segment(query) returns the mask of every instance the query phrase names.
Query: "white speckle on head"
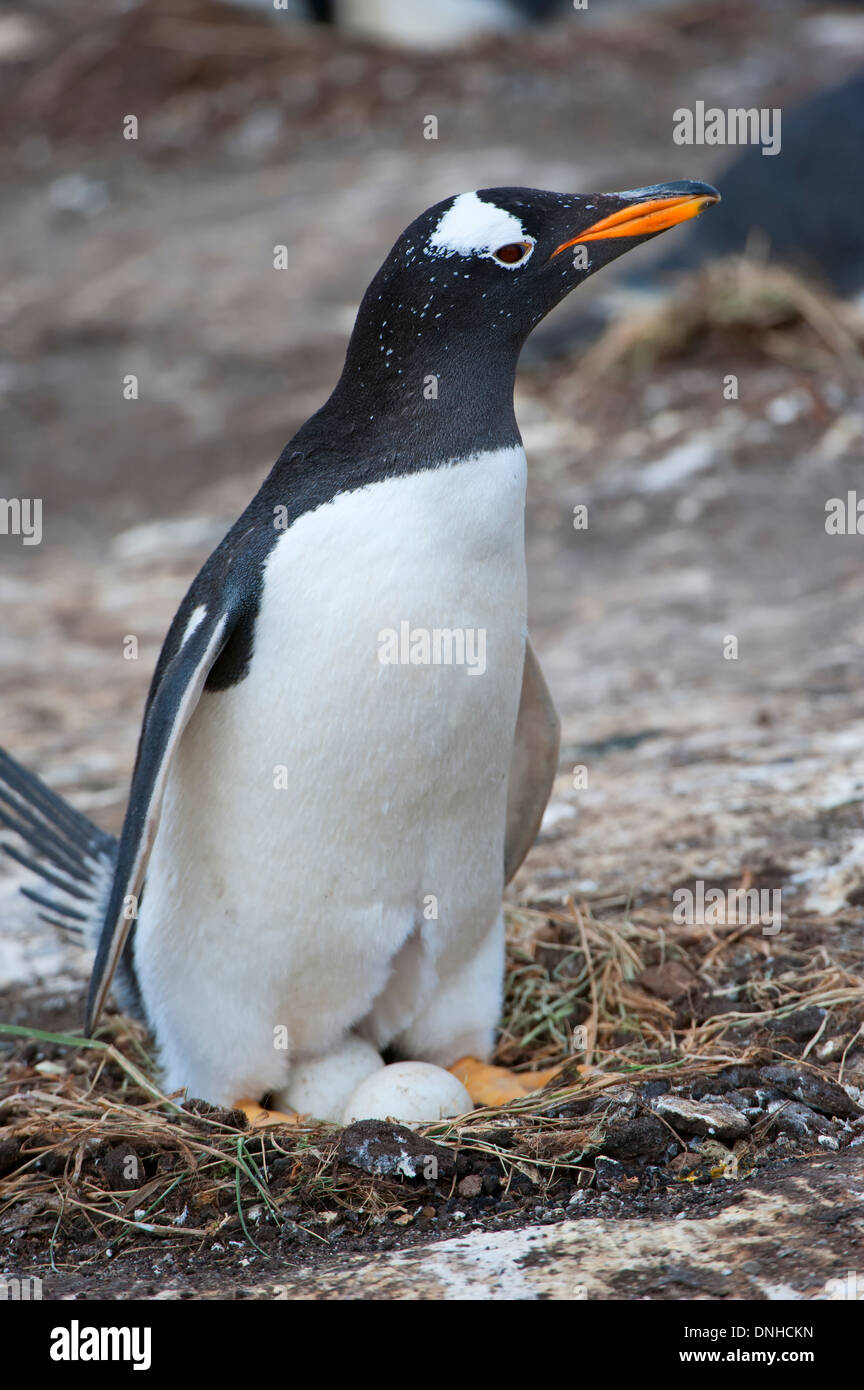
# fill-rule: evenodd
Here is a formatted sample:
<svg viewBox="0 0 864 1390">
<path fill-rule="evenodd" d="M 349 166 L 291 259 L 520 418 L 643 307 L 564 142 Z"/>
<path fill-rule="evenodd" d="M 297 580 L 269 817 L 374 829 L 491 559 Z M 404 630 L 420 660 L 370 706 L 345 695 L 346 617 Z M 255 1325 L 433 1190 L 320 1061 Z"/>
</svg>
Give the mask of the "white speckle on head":
<svg viewBox="0 0 864 1390">
<path fill-rule="evenodd" d="M 457 196 L 438 222 L 425 248 L 428 254 L 443 256 L 458 254 L 465 256 L 475 255 L 488 256 L 498 248 L 509 243 L 534 240 L 527 235 L 520 221 L 512 214 L 491 203 L 481 200 L 475 191 Z"/>
</svg>

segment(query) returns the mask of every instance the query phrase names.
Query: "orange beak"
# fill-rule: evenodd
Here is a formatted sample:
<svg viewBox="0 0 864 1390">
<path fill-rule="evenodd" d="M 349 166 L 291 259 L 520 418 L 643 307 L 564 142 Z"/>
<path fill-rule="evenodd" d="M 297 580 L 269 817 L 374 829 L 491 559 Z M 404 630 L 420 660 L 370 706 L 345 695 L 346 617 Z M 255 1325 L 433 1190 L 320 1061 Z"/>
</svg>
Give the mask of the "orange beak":
<svg viewBox="0 0 864 1390">
<path fill-rule="evenodd" d="M 696 216 L 709 206 L 719 202 L 719 194 L 699 193 L 652 199 L 625 207 L 591 225 L 588 229 L 558 246 L 550 258 L 577 244 L 602 239 L 645 236 L 663 231 Z"/>
</svg>

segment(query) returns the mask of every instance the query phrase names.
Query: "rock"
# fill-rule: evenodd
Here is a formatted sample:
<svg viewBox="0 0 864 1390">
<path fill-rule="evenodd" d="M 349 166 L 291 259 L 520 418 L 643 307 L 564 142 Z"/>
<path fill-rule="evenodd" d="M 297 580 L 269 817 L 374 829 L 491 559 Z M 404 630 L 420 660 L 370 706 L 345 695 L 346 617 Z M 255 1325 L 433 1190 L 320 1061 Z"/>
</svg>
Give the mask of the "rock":
<svg viewBox="0 0 864 1390">
<path fill-rule="evenodd" d="M 745 1115 L 734 1107 L 723 1102 L 696 1101 L 676 1095 L 666 1095 L 653 1102 L 656 1113 L 668 1121 L 677 1132 L 690 1135 L 707 1136 L 722 1140 L 732 1140 L 746 1136 L 750 1131 L 750 1125 Z"/>
<path fill-rule="evenodd" d="M 864 1114 L 864 1110 L 856 1104 L 840 1085 L 825 1078 L 808 1071 L 801 1071 L 787 1065 L 773 1065 L 761 1068 L 761 1078 L 785 1095 L 824 1115 L 855 1119 Z"/>
<path fill-rule="evenodd" d="M 826 1118 L 799 1102 L 788 1100 L 777 1100 L 769 1103 L 768 1111 L 772 1116 L 770 1128 L 774 1132 L 790 1135 L 801 1140 L 811 1140 L 821 1135 L 829 1135 L 833 1133 L 833 1126 Z"/>
<path fill-rule="evenodd" d="M 101 1161 L 101 1168 L 111 1190 L 133 1190 L 143 1183 L 143 1167 L 137 1152 L 126 1142 L 108 1149 Z"/>
<path fill-rule="evenodd" d="M 653 995 L 673 1003 L 699 984 L 698 976 L 682 962 L 671 960 L 660 966 L 653 966 L 645 969 L 633 982 Z"/>
<path fill-rule="evenodd" d="M 756 1091 L 751 1088 L 745 1088 L 741 1090 L 731 1090 L 725 1093 L 724 1102 L 745 1114 L 751 1122 L 760 1117 L 763 1109 Z"/>
<path fill-rule="evenodd" d="M 667 1127 L 656 1115 L 646 1114 L 634 1118 L 612 1121 L 601 1144 L 601 1152 L 614 1159 L 626 1159 L 643 1158 L 649 1161 L 659 1161 L 669 1146 L 671 1138 Z"/>
<path fill-rule="evenodd" d="M 484 1195 L 493 1195 L 499 1192 L 502 1185 L 502 1176 L 500 1172 L 490 1164 L 484 1171 L 482 1175 L 482 1184 Z"/>
<path fill-rule="evenodd" d="M 13 1137 L 0 1136 L 0 1176 L 7 1174 L 15 1168 L 17 1164 L 20 1147 L 19 1141 Z"/>
<path fill-rule="evenodd" d="M 36 1202 L 26 1202 L 13 1205 L 0 1219 L 0 1232 L 8 1236 L 32 1231 L 40 1214 L 40 1204 Z"/>
<path fill-rule="evenodd" d="M 66 1171 L 70 1156 L 69 1149 L 57 1144 L 40 1155 L 37 1166 L 43 1171 L 55 1177 L 62 1177 Z"/>
<path fill-rule="evenodd" d="M 812 1006 L 781 1018 L 772 1020 L 767 1024 L 768 1029 L 780 1037 L 788 1038 L 794 1041 L 805 1041 L 812 1037 L 818 1030 L 825 1016 L 825 1010 Z"/>
<path fill-rule="evenodd" d="M 691 1090 L 694 1099 L 700 1099 L 712 1093 L 723 1094 L 730 1089 L 753 1088 L 759 1084 L 759 1072 L 757 1068 L 741 1065 L 734 1065 L 721 1070 L 716 1076 L 706 1077 L 693 1083 Z"/>
<path fill-rule="evenodd" d="M 467 1199 L 471 1199 L 480 1195 L 483 1188 L 483 1180 L 481 1176 L 477 1174 L 470 1174 L 461 1179 L 457 1186 L 457 1190 L 460 1196 Z"/>
<path fill-rule="evenodd" d="M 599 1154 L 595 1161 L 595 1179 L 598 1190 L 603 1191 L 616 1191 L 621 1192 L 638 1187 L 638 1178 L 628 1176 L 623 1164 L 616 1160 Z"/>
<path fill-rule="evenodd" d="M 353 1124 L 342 1133 L 337 1149 L 337 1157 L 340 1161 L 377 1177 L 405 1177 L 411 1179 L 424 1178 L 428 1181 L 450 1178 L 455 1174 L 456 1164 L 454 1154 L 449 1150 L 417 1135 L 408 1128 L 377 1120 L 364 1120 Z"/>
<path fill-rule="evenodd" d="M 634 1090 L 628 1087 L 614 1086 L 593 1097 L 588 1104 L 587 1114 L 592 1117 L 597 1116 L 602 1120 L 605 1132 L 614 1124 L 632 1120 L 645 1111 L 645 1103 L 641 1096 Z"/>
<path fill-rule="evenodd" d="M 644 1083 L 640 1088 L 640 1093 L 644 1099 L 653 1099 L 661 1095 L 668 1093 L 670 1089 L 670 1083 L 664 1079 L 657 1079 L 652 1081 Z"/>
</svg>

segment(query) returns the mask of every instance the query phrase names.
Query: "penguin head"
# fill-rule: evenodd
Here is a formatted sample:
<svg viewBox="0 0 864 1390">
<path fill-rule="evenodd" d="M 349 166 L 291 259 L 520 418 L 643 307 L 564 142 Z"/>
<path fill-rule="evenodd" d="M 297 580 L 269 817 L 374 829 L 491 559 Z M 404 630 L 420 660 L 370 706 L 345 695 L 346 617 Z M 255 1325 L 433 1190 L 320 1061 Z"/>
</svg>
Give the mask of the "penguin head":
<svg viewBox="0 0 864 1390">
<path fill-rule="evenodd" d="M 690 218 L 720 200 L 718 192 L 708 183 L 681 181 L 613 193 L 570 195 L 523 188 L 493 188 L 460 194 L 435 205 L 415 220 L 399 238 L 367 293 L 368 308 L 387 306 L 391 322 L 382 324 L 381 342 L 387 342 L 397 322 L 415 339 L 431 338 L 445 332 L 451 337 L 460 333 L 521 343 L 540 320 L 587 277 L 633 247 Z"/>
</svg>

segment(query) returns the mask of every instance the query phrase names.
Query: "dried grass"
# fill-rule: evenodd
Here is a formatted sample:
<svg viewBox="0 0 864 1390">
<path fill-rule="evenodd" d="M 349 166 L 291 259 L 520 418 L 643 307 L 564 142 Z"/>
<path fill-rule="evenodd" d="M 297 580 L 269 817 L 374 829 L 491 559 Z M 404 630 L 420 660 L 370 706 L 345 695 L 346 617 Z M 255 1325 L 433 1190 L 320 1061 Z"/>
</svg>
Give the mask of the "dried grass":
<svg viewBox="0 0 864 1390">
<path fill-rule="evenodd" d="M 711 339 L 727 343 L 732 336 L 737 347 L 798 367 L 842 369 L 858 376 L 864 369 L 864 319 L 855 307 L 813 284 L 795 271 L 770 264 L 755 254 L 718 259 L 697 272 L 680 277 L 667 298 L 640 313 L 637 307 L 610 326 L 580 363 L 580 377 L 593 382 L 613 370 L 644 371 L 662 361 L 681 358 Z"/>
<path fill-rule="evenodd" d="M 549 1087 L 497 1111 L 483 1110 L 424 1130 L 435 1143 L 484 1155 L 506 1175 L 521 1171 L 537 1182 L 563 1168 L 579 1169 L 597 1135 L 598 1117 L 584 1117 L 584 1102 L 657 1077 L 683 1084 L 737 1062 L 763 1062 L 786 1055 L 765 1026 L 814 1005 L 826 1013 L 796 1063 L 838 1079 L 864 1028 L 864 986 L 828 933 L 817 945 L 797 944 L 793 932 L 783 948 L 784 969 L 757 971 L 742 985 L 728 982 L 729 964 L 743 937 L 739 926 L 673 927 L 661 907 L 594 917 L 587 904 L 570 903 L 553 911 L 528 907 L 513 909 L 506 1009 L 498 1060 L 509 1065 L 538 1066 L 572 1055 L 572 1061 Z M 115 1016 L 97 1040 L 2 1025 L 1 1033 L 63 1053 L 54 1061 L 10 1063 L 0 1085 L 0 1140 L 20 1143 L 19 1165 L 0 1187 L 0 1230 L 43 1231 L 52 1251 L 61 1233 L 96 1234 L 117 1249 L 137 1238 L 206 1242 L 228 1230 L 256 1245 L 256 1221 L 281 1225 L 284 1209 L 301 1197 L 304 1209 L 325 1208 L 328 1219 L 348 1208 L 369 1222 L 399 1212 L 400 1186 L 346 1170 L 335 1161 L 337 1129 L 316 1123 L 266 1133 L 250 1131 L 241 1116 L 193 1106 L 159 1092 L 141 1029 Z M 721 1001 L 735 988 L 738 1008 L 699 1017 L 698 1009 L 652 995 L 639 981 L 646 968 L 673 960 L 687 966 L 700 990 Z M 143 1164 L 142 1179 L 132 1191 L 113 1189 L 95 1156 L 127 1144 Z M 831 1064 L 817 1066 L 815 1053 L 828 1027 L 839 1041 Z M 571 1052 L 576 1022 L 587 1031 L 587 1054 Z M 752 934 L 747 940 L 756 960 L 775 946 Z"/>
</svg>

